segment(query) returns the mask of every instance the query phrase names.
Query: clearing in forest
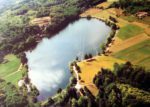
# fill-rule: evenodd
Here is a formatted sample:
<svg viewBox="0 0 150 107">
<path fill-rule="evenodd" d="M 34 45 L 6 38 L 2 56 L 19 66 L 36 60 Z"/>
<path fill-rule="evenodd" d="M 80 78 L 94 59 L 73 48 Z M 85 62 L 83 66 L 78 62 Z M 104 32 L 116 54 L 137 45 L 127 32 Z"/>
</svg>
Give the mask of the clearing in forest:
<svg viewBox="0 0 150 107">
<path fill-rule="evenodd" d="M 114 63 L 120 63 L 118 64 L 125 62 L 121 60 L 119 60 L 119 59 L 108 56 L 107 56 L 101 55 L 103 56 L 99 56 L 93 57 L 93 60 L 87 61 L 89 60 L 85 60 L 81 62 L 78 62 L 78 64 L 81 70 L 81 73 L 79 73 L 80 78 L 81 76 L 80 84 L 84 85 L 85 86 L 91 91 L 93 95 L 97 95 L 98 91 L 96 87 L 93 83 L 93 79 L 96 74 L 102 69 L 100 68 L 107 68 L 113 70 L 113 67 Z"/>
<path fill-rule="evenodd" d="M 34 25 L 39 25 L 40 27 L 48 25 L 50 23 L 51 19 L 50 17 L 40 17 L 42 18 L 37 18 L 33 19 L 30 23 Z"/>
<path fill-rule="evenodd" d="M 21 63 L 20 59 L 15 56 L 16 55 L 10 54 L 8 55 L 6 55 L 4 59 L 4 63 L 1 63 L 0 66 L 0 70 L 1 68 L 0 73 L 0 78 L 1 78 L 7 81 L 8 82 L 10 82 L 14 84 L 15 86 L 20 78 L 21 79 L 23 72 L 26 72 L 26 70 L 23 66 L 22 70 L 21 67 L 20 69 Z M 19 67 L 19 71 L 18 69 Z"/>
</svg>

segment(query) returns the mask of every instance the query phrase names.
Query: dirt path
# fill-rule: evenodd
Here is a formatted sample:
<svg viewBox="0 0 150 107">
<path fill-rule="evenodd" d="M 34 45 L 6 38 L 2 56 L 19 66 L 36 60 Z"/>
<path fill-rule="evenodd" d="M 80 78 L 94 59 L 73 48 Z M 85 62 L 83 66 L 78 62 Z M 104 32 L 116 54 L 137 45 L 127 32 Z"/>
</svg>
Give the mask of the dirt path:
<svg viewBox="0 0 150 107">
<path fill-rule="evenodd" d="M 13 75 L 18 72 L 21 71 L 22 67 L 23 69 L 23 65 L 21 63 L 19 67 L 20 68 L 16 69 L 18 70 L 4 77 L 5 78 L 6 78 Z"/>
<path fill-rule="evenodd" d="M 110 47 L 110 51 L 113 53 L 115 53 L 130 47 L 141 42 L 145 40 L 150 39 L 150 37 L 149 37 L 144 33 L 138 35 L 134 37 L 133 37 L 121 42 L 115 43 L 117 44 L 113 43 L 115 44 Z"/>
<path fill-rule="evenodd" d="M 96 89 L 97 91 L 97 87 L 92 83 L 94 82 L 90 82 L 86 83 L 88 82 L 85 83 L 81 82 L 79 78 L 79 74 L 75 66 L 73 66 L 73 71 L 75 72 L 77 80 L 77 84 L 75 86 L 76 89 L 79 90 L 85 86 L 92 92 L 96 92 L 95 94 L 94 94 L 96 97 L 97 93 Z M 82 93 L 81 92 L 81 94 L 82 94 Z"/>
<path fill-rule="evenodd" d="M 77 80 L 77 83 L 75 87 L 77 90 L 80 90 L 82 87 L 81 83 L 80 85 L 79 75 L 77 70 L 75 66 L 73 66 L 73 71 L 75 72 Z"/>
</svg>

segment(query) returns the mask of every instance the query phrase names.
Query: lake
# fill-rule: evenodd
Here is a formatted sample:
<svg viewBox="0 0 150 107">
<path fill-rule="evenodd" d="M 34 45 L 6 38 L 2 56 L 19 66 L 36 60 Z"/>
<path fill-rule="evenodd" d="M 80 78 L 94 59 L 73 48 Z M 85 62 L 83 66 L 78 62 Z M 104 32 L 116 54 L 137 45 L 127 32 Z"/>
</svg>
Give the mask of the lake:
<svg viewBox="0 0 150 107">
<path fill-rule="evenodd" d="M 49 97 L 49 96 L 53 96 L 57 91 L 58 88 L 62 88 L 62 89 L 66 87 L 69 81 L 69 79 L 71 75 L 69 69 L 69 62 L 73 61 L 76 57 L 77 56 L 81 59 L 83 59 L 84 55 L 84 54 L 88 53 L 89 54 L 90 53 L 94 55 L 101 51 L 100 46 L 104 43 L 105 43 L 111 31 L 111 29 L 109 26 L 105 25 L 105 23 L 96 19 L 87 20 L 86 18 L 83 18 L 78 20 L 73 23 L 71 23 L 63 30 L 49 39 L 47 38 L 43 38 L 42 40 L 33 51 L 29 52 L 31 51 L 26 52 L 26 55 L 28 60 L 29 74 L 29 78 L 31 79 L 31 83 L 36 86 L 39 91 L 40 91 L 40 95 L 38 97 L 39 100 L 43 100 Z"/>
</svg>

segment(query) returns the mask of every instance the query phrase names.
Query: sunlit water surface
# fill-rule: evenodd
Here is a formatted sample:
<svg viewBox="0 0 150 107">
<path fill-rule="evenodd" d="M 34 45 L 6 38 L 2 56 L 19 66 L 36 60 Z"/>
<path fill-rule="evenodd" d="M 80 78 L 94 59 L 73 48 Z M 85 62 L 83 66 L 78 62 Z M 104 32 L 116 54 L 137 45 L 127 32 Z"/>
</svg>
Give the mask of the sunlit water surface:
<svg viewBox="0 0 150 107">
<path fill-rule="evenodd" d="M 109 35 L 111 31 L 110 27 L 106 26 L 105 23 L 100 21 L 96 19 L 86 20 L 88 19 L 81 19 L 69 25 L 66 28 L 51 38 L 50 39 L 44 38 L 31 53 L 29 50 L 26 54 L 28 59 L 29 74 L 29 78 L 30 78 L 32 83 L 37 87 L 40 92 L 40 95 L 38 96 L 39 100 L 42 100 L 46 98 L 55 94 L 58 88 L 65 88 L 69 81 L 70 76 L 71 76 L 68 65 L 70 61 L 74 60 L 78 55 L 81 59 L 85 53 L 92 53 L 93 55 L 97 54 L 100 49 L 100 45 L 101 45 L 106 42 L 106 40 Z"/>
</svg>

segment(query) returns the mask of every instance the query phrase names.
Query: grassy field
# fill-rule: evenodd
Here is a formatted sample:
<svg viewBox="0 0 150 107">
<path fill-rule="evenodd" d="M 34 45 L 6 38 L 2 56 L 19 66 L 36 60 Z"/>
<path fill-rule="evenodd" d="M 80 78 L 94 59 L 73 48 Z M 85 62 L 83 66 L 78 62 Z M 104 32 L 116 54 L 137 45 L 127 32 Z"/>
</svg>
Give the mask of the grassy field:
<svg viewBox="0 0 150 107">
<path fill-rule="evenodd" d="M 12 75 L 8 77 L 4 77 L 4 80 L 5 78 L 6 82 L 10 82 L 14 84 L 15 85 L 17 85 L 18 79 L 19 81 L 22 76 L 22 72 L 17 72 Z"/>
<path fill-rule="evenodd" d="M 148 69 L 150 69 L 150 65 L 149 67 L 150 63 L 150 39 L 146 40 L 140 43 L 126 49 L 116 53 L 113 55 L 114 57 L 119 58 L 123 60 L 127 60 L 133 62 L 135 64 L 143 66 L 147 68 Z"/>
<path fill-rule="evenodd" d="M 12 54 L 8 54 L 10 55 L 5 56 L 5 60 L 7 60 L 7 62 L 2 64 L 0 64 L 0 70 L 1 68 L 0 73 L 0 78 L 2 78 L 6 80 L 7 82 L 11 82 L 16 85 L 18 80 L 22 77 L 22 71 L 23 71 L 27 70 L 25 68 L 20 71 L 17 72 L 18 69 L 21 63 L 19 58 L 18 58 L 14 55 Z"/>
<path fill-rule="evenodd" d="M 96 87 L 93 83 L 93 79 L 96 74 L 102 69 L 100 68 L 107 68 L 113 70 L 113 67 L 114 63 L 123 63 L 124 61 L 108 56 L 96 56 L 93 61 L 83 61 L 78 63 L 79 67 L 80 65 L 81 73 L 79 73 L 80 78 L 81 76 L 81 81 L 84 81 L 80 83 L 84 85 L 93 93 L 93 95 L 97 95 L 98 91 Z"/>
<path fill-rule="evenodd" d="M 117 41 L 117 38 L 115 41 L 111 47 L 110 46 L 110 50 L 113 54 L 114 53 L 124 50 L 137 44 L 149 39 L 149 38 L 145 33 L 141 33 L 141 34 L 135 36 L 125 40 L 119 41 Z"/>
<path fill-rule="evenodd" d="M 136 17 L 132 15 L 133 16 L 121 16 L 121 18 L 130 22 L 133 22 L 138 19 Z"/>
<path fill-rule="evenodd" d="M 150 16 L 143 18 L 142 20 L 137 18 L 136 16 L 130 15 L 128 16 L 121 16 L 121 18 L 130 22 L 134 22 L 135 21 L 140 22 L 146 24 L 150 24 Z"/>
<path fill-rule="evenodd" d="M 137 35 L 145 31 L 144 30 L 144 29 L 138 26 L 131 24 L 129 24 L 125 26 L 120 29 L 117 35 L 117 36 L 123 40 L 124 40 Z"/>
</svg>

